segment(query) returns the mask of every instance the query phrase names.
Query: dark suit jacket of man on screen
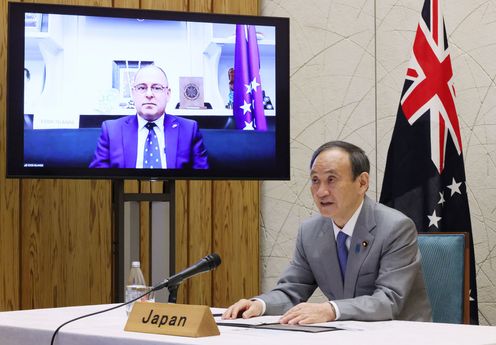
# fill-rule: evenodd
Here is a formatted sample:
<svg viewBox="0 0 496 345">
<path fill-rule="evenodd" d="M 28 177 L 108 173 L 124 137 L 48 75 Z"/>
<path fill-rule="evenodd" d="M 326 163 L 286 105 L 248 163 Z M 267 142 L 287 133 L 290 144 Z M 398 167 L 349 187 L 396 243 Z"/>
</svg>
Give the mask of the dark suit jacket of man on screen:
<svg viewBox="0 0 496 345">
<path fill-rule="evenodd" d="M 88 167 L 92 168 L 136 168 L 138 132 L 138 126 L 137 115 L 132 115 L 114 120 L 107 120 L 102 123 L 102 130 L 98 141 L 93 160 Z M 203 143 L 203 139 L 196 121 L 191 120 L 164 114 L 165 147 L 167 168 L 172 169 L 181 169 L 185 168 L 200 169 L 208 169 L 207 151 Z"/>
<path fill-rule="evenodd" d="M 271 291 L 258 297 L 266 302 L 266 314 L 282 314 L 293 306 L 308 299 L 318 286 L 327 298 L 335 302 L 341 313 L 340 320 L 385 320 L 392 319 L 426 321 L 431 321 L 431 310 L 424 284 L 420 263 L 420 255 L 417 244 L 417 233 L 414 223 L 400 212 L 373 201 L 366 196 L 351 239 L 344 284 L 341 278 L 332 223 L 332 219 L 317 215 L 304 222 L 299 229 L 294 257 L 275 288 Z"/>
</svg>

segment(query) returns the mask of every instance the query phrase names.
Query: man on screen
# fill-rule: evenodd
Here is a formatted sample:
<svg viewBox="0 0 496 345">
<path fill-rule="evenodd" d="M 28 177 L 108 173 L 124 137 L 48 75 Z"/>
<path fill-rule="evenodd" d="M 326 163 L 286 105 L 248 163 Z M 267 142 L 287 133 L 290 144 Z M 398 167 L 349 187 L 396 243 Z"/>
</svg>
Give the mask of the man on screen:
<svg viewBox="0 0 496 345">
<path fill-rule="evenodd" d="M 195 121 L 181 118 L 166 114 L 165 109 L 171 93 L 165 72 L 157 66 L 149 65 L 142 68 L 136 73 L 132 90 L 132 96 L 138 115 L 127 116 L 116 120 L 103 121 L 102 129 L 90 168 L 145 168 L 154 169 L 177 168 L 208 169 L 207 152 L 203 143 L 203 138 Z"/>
<path fill-rule="evenodd" d="M 247 318 L 264 314 L 283 314 L 280 322 L 284 324 L 303 324 L 342 320 L 388 320 L 392 319 L 426 321 L 431 321 L 431 308 L 427 296 L 421 268 L 416 229 L 413 221 L 398 211 L 375 202 L 365 195 L 369 185 L 369 161 L 363 150 L 354 145 L 340 141 L 332 141 L 321 146 L 313 154 L 310 165 L 311 193 L 320 214 L 309 219 L 300 226 L 296 242 L 296 249 L 292 260 L 273 290 L 249 300 L 243 299 L 228 308 L 223 315 L 223 319 Z M 321 303 L 305 303 L 318 286 L 329 301 Z"/>
</svg>

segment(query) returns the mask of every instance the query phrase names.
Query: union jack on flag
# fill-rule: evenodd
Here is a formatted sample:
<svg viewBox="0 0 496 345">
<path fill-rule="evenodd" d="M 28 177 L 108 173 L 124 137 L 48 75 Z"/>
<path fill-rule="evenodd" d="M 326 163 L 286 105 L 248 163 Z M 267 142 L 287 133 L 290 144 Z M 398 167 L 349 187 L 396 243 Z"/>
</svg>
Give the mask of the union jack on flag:
<svg viewBox="0 0 496 345">
<path fill-rule="evenodd" d="M 425 0 L 413 45 L 412 57 L 408 68 L 397 114 L 396 121 L 388 152 L 386 165 L 380 198 L 380 202 L 401 211 L 414 221 L 418 231 L 461 232 L 472 233 L 462 149 L 462 142 L 459 122 L 455 105 L 455 89 L 453 85 L 453 74 L 444 19 L 441 13 L 440 0 Z M 477 292 L 475 274 L 475 262 L 472 236 L 470 236 L 470 295 L 471 299 L 470 312 L 471 323 L 478 324 Z"/>
<path fill-rule="evenodd" d="M 453 85 L 453 75 L 444 20 L 440 12 L 439 0 L 425 1 L 428 8 L 424 8 L 417 30 L 413 48 L 413 53 L 407 73 L 406 79 L 411 81 L 411 84 L 402 97 L 401 104 L 404 115 L 412 126 L 422 115 L 430 116 L 430 129 L 431 157 L 440 174 L 443 170 L 445 162 L 445 154 L 448 134 L 451 135 L 458 154 L 461 155 L 462 145 L 459 123 L 454 101 L 455 95 L 455 89 Z"/>
</svg>

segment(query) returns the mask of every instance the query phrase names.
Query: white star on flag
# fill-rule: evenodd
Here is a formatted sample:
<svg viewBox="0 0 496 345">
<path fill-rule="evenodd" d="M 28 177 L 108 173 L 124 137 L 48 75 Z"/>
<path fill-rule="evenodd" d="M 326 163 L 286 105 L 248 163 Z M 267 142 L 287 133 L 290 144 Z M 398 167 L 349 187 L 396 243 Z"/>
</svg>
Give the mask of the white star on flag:
<svg viewBox="0 0 496 345">
<path fill-rule="evenodd" d="M 453 177 L 452 182 L 452 184 L 447 186 L 451 191 L 451 196 L 452 196 L 456 193 L 462 194 L 460 190 L 460 185 L 461 187 L 462 182 L 457 183 Z"/>
<path fill-rule="evenodd" d="M 243 109 L 243 114 L 246 114 L 246 112 L 251 112 L 251 104 L 246 102 L 245 100 L 243 106 L 241 106 L 239 107 Z"/>
<path fill-rule="evenodd" d="M 251 83 L 249 84 L 245 84 L 246 89 L 247 87 L 246 94 L 250 94 L 252 90 L 252 85 Z"/>
<path fill-rule="evenodd" d="M 251 83 L 250 85 L 252 90 L 255 91 L 257 91 L 257 87 L 261 85 L 262 84 L 257 83 L 256 78 L 256 76 Z"/>
<path fill-rule="evenodd" d="M 441 192 L 439 192 L 440 197 L 440 201 L 439 199 L 438 204 L 442 204 L 441 205 L 445 203 L 444 194 Z"/>
<path fill-rule="evenodd" d="M 253 121 L 251 122 L 246 122 L 245 120 L 245 128 L 244 126 L 243 130 L 254 130 Z"/>
<path fill-rule="evenodd" d="M 436 211 L 434 210 L 432 215 L 428 215 L 427 217 L 429 218 L 429 227 L 433 225 L 437 228 L 438 228 L 438 223 L 441 219 L 441 217 L 439 217 L 436 215 Z"/>
</svg>

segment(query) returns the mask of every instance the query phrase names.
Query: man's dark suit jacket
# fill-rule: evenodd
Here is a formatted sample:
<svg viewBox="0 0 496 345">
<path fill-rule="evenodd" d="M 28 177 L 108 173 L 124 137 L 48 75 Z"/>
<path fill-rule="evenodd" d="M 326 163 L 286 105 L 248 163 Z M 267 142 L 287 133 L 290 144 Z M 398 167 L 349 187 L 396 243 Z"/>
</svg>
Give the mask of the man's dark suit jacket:
<svg viewBox="0 0 496 345">
<path fill-rule="evenodd" d="M 137 114 L 113 120 L 104 121 L 93 159 L 89 166 L 91 168 L 136 168 L 138 132 L 138 125 Z M 165 149 L 166 153 L 167 168 L 176 169 L 190 168 L 195 169 L 208 169 L 207 152 L 203 143 L 203 139 L 196 122 L 191 120 L 164 114 Z"/>
<path fill-rule="evenodd" d="M 420 261 L 420 253 L 417 243 L 417 234 L 414 222 L 398 211 L 373 201 L 366 196 L 352 236 L 345 275 L 344 285 L 341 277 L 332 223 L 332 219 L 320 216 L 316 216 L 303 223 L 299 229 L 294 256 L 290 264 L 273 290 L 258 297 L 266 302 L 266 314 L 282 314 L 294 305 L 308 300 L 318 286 L 327 298 L 335 302 L 341 313 L 340 320 L 388 320 L 392 319 L 424 321 L 432 321 L 431 310 L 425 287 Z"/>
</svg>

